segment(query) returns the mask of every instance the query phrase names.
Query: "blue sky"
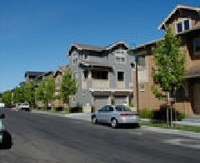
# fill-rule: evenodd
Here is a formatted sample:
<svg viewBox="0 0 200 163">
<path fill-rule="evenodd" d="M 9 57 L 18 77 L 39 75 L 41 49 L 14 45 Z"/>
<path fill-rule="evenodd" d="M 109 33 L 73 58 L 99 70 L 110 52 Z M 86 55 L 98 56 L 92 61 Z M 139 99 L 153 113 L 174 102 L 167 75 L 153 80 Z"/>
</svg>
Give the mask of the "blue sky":
<svg viewBox="0 0 200 163">
<path fill-rule="evenodd" d="M 24 73 L 27 71 L 51 71 L 62 65 L 65 65 L 69 63 L 66 56 L 66 52 L 74 42 L 103 46 L 119 41 L 123 41 L 130 46 L 137 45 L 161 38 L 163 35 L 163 31 L 158 30 L 158 27 L 167 15 L 174 9 L 177 4 L 181 4 L 193 6 L 200 6 L 199 0 L 1 0 L 0 3 L 0 92 L 11 89 L 17 86 L 20 82 L 24 81 Z"/>
</svg>

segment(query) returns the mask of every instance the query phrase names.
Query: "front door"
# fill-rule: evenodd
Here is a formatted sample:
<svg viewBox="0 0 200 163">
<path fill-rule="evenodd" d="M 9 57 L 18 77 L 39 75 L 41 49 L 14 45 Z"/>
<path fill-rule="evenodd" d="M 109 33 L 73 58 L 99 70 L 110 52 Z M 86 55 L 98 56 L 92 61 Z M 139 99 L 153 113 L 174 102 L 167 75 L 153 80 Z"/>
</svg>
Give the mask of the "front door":
<svg viewBox="0 0 200 163">
<path fill-rule="evenodd" d="M 193 102 L 194 110 L 196 114 L 200 114 L 200 82 L 196 82 L 194 85 L 193 98 Z"/>
</svg>

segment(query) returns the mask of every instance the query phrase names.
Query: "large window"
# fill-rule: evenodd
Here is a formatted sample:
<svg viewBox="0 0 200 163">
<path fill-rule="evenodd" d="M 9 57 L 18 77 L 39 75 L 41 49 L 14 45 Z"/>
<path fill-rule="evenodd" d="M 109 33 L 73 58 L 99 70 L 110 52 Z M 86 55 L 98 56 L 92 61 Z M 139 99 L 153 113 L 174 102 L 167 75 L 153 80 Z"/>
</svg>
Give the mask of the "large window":
<svg viewBox="0 0 200 163">
<path fill-rule="evenodd" d="M 95 79 L 102 79 L 107 80 L 108 78 L 108 72 L 106 71 L 92 71 L 92 78 Z"/>
<path fill-rule="evenodd" d="M 198 38 L 194 40 L 193 43 L 194 51 L 194 55 L 200 55 L 200 38 Z"/>
<path fill-rule="evenodd" d="M 186 30 L 188 30 L 191 28 L 190 25 L 191 27 L 190 23 L 190 19 L 184 19 L 182 20 L 177 22 L 176 25 L 176 33 L 178 33 L 182 32 Z"/>
<path fill-rule="evenodd" d="M 119 71 L 118 73 L 117 71 L 117 77 L 118 81 L 124 81 L 124 72 Z"/>
</svg>

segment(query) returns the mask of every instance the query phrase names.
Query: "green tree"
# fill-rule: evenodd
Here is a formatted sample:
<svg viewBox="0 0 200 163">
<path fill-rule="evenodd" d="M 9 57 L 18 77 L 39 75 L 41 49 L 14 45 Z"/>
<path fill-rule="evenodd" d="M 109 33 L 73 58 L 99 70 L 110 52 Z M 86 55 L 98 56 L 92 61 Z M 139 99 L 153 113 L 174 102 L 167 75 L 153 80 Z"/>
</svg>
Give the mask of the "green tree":
<svg viewBox="0 0 200 163">
<path fill-rule="evenodd" d="M 30 82 L 22 84 L 21 86 L 14 89 L 13 94 L 13 102 L 15 103 L 19 103 L 28 102 L 31 108 L 32 106 L 32 109 L 35 105 L 35 99 L 34 94 L 35 86 L 35 82 L 31 81 Z"/>
<path fill-rule="evenodd" d="M 178 37 L 175 36 L 170 28 L 167 28 L 164 38 L 164 39 L 158 42 L 153 50 L 155 65 L 153 73 L 153 78 L 156 85 L 152 87 L 152 91 L 157 98 L 160 99 L 167 98 L 168 100 L 168 104 L 170 104 L 170 108 L 172 108 L 172 104 L 169 100 L 169 97 L 175 97 L 176 90 L 182 86 L 185 73 L 185 53 L 181 48 L 181 43 Z"/>
<path fill-rule="evenodd" d="M 52 102 L 55 92 L 56 85 L 55 84 L 55 80 L 53 76 L 54 75 L 50 75 L 49 77 L 48 75 L 48 78 L 45 82 L 45 93 L 44 91 L 46 98 L 47 101 L 46 102 L 48 106 L 49 102 Z"/>
<path fill-rule="evenodd" d="M 18 87 L 16 87 L 13 92 L 13 102 L 16 103 L 23 103 L 24 101 L 24 97 L 25 95 L 24 90 L 22 86 Z"/>
<path fill-rule="evenodd" d="M 43 78 L 42 81 L 39 82 L 38 86 L 35 91 L 35 96 L 36 100 L 42 101 L 44 104 L 46 109 L 47 107 L 48 109 L 48 105 L 53 99 L 54 95 L 56 86 L 55 85 L 55 80 L 53 76 L 54 75 L 51 75 L 46 78 Z"/>
<path fill-rule="evenodd" d="M 77 84 L 75 79 L 73 77 L 72 72 L 69 68 L 69 71 L 68 69 L 62 77 L 61 86 L 61 96 L 64 102 L 65 101 L 68 105 L 69 101 L 69 97 L 70 95 L 74 95 L 77 91 L 78 87 L 77 89 Z"/>
<path fill-rule="evenodd" d="M 31 108 L 35 107 L 35 92 L 34 94 L 35 88 L 35 82 L 34 81 L 30 81 L 30 82 L 24 84 L 23 87 L 24 98 L 24 102 L 28 102 L 30 106 L 31 107 L 33 107 Z"/>
<path fill-rule="evenodd" d="M 160 86 L 162 90 L 162 91 L 169 92 L 173 94 L 183 83 L 183 78 L 185 74 L 185 55 L 184 51 L 181 50 L 181 45 L 180 41 L 172 32 L 170 28 L 167 28 L 167 30 L 164 39 L 160 41 L 157 43 L 155 48 L 153 51 L 155 63 L 155 71 L 153 71 L 153 78 L 156 84 Z M 157 93 L 159 93 L 164 96 L 165 95 L 158 91 Z"/>
<path fill-rule="evenodd" d="M 35 97 L 36 101 L 40 101 L 44 103 L 45 103 L 45 92 L 44 94 L 45 90 L 44 92 L 45 85 L 45 81 L 43 80 L 41 81 L 37 84 L 37 86 L 35 90 Z"/>
<path fill-rule="evenodd" d="M 4 93 L 3 91 L 2 98 L 2 102 L 5 103 L 5 104 L 7 107 L 12 106 L 12 92 L 10 91 L 5 91 Z"/>
</svg>

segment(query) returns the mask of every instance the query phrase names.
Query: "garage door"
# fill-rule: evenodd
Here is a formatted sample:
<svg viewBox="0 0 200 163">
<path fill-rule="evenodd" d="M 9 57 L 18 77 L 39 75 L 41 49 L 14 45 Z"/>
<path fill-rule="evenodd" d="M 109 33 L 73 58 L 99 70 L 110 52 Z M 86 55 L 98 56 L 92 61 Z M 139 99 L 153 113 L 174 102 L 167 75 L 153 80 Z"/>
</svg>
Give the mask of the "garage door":
<svg viewBox="0 0 200 163">
<path fill-rule="evenodd" d="M 122 105 L 126 104 L 127 105 L 128 104 L 127 97 L 128 96 L 115 96 L 115 105 Z"/>
<path fill-rule="evenodd" d="M 96 110 L 100 109 L 102 106 L 103 108 L 103 106 L 108 104 L 108 96 L 95 96 L 94 101 L 95 106 Z"/>
</svg>

